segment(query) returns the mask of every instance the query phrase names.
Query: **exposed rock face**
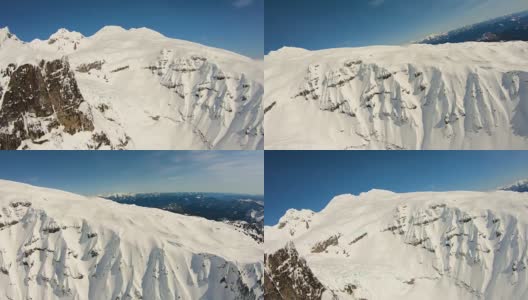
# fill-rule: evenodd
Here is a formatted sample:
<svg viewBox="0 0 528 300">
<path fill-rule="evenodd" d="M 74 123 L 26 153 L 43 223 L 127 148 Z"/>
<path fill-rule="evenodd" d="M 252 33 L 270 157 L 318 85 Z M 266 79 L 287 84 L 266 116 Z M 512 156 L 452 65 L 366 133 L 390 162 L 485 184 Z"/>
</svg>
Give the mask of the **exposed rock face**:
<svg viewBox="0 0 528 300">
<path fill-rule="evenodd" d="M 263 139 L 264 132 L 262 126 L 263 111 L 262 104 L 263 85 L 242 74 L 232 74 L 224 71 L 216 64 L 205 57 L 197 55 L 182 57 L 175 55 L 171 49 L 163 49 L 160 54 L 156 63 L 147 67 L 153 74 L 159 77 L 161 85 L 171 90 L 186 102 L 180 111 L 181 117 L 192 125 L 195 131 L 209 148 L 214 148 L 216 143 L 221 144 L 233 139 L 242 144 L 259 144 Z M 225 131 L 218 129 L 223 128 L 229 129 L 235 125 L 239 128 L 235 136 L 225 136 Z M 250 119 L 243 113 L 252 111 Z"/>
<path fill-rule="evenodd" d="M 280 300 L 292 300 L 297 299 L 310 300 L 321 299 L 322 295 L 325 290 L 324 286 L 318 280 L 307 265 L 305 260 L 300 257 L 293 243 L 289 242 L 284 248 L 277 251 L 273 254 L 269 254 L 265 255 L 265 280 L 264 285 L 265 295 L 265 299 Z"/>
<path fill-rule="evenodd" d="M 10 76 L 8 87 L 5 93 L 0 111 L 0 149 L 5 150 L 18 149 L 24 140 L 29 139 L 35 142 L 53 129 L 62 126 L 66 133 L 72 134 L 82 131 L 90 131 L 94 129 L 89 108 L 79 90 L 74 74 L 70 69 L 70 65 L 66 59 L 47 62 L 41 61 L 38 66 L 27 64 L 17 67 L 11 74 L 4 72 Z"/>
<path fill-rule="evenodd" d="M 249 223 L 245 221 L 225 221 L 225 223 L 229 224 L 235 227 L 241 232 L 245 234 L 253 239 L 261 245 L 264 241 L 264 233 L 263 224 L 261 223 Z"/>
<path fill-rule="evenodd" d="M 266 58 L 267 77 L 265 102 L 268 134 L 266 141 L 267 149 L 299 148 L 322 149 L 385 149 L 390 150 L 413 149 L 525 149 L 528 141 L 527 118 L 527 62 L 524 54 L 526 42 L 481 44 L 477 43 L 435 46 L 417 45 L 391 48 L 373 47 L 366 49 L 339 49 L 305 52 L 302 60 L 297 59 L 297 51 L 285 49 L 271 54 Z M 481 59 L 477 61 L 471 59 L 477 51 Z M 517 65 L 510 63 L 509 57 L 516 57 Z"/>
<path fill-rule="evenodd" d="M 105 61 L 103 60 L 101 61 L 95 61 L 91 63 L 82 64 L 77 67 L 77 72 L 83 73 L 87 73 L 91 71 L 92 70 L 98 70 L 100 71 L 105 63 Z"/>
<path fill-rule="evenodd" d="M 526 249 L 527 214 L 526 203 L 528 195 L 524 193 L 499 191 L 487 192 L 426 192 L 399 194 L 386 191 L 374 190 L 357 196 L 349 195 L 336 196 L 324 209 L 312 216 L 313 221 L 306 232 L 304 223 L 294 221 L 307 214 L 300 211 L 289 211 L 276 226 L 265 228 L 266 254 L 274 254 L 287 243 L 295 244 L 299 257 L 303 257 L 314 275 L 325 288 L 323 299 L 443 299 L 449 294 L 448 298 L 465 299 L 524 299 L 527 293 L 528 271 L 528 261 Z M 296 276 L 297 271 L 286 256 L 280 270 L 289 268 L 290 277 Z M 266 271 L 270 272 L 270 262 L 266 262 Z M 292 230 L 303 233 L 291 235 Z"/>
<path fill-rule="evenodd" d="M 327 240 L 316 243 L 312 249 L 312 253 L 320 253 L 326 251 L 329 246 L 337 246 L 339 243 L 340 234 L 329 237 Z"/>
<path fill-rule="evenodd" d="M 117 300 L 214 299 L 263 300 L 262 279 L 262 257 L 253 242 L 224 224 L 191 217 L 118 204 L 98 198 L 87 198 L 63 192 L 0 181 L 0 287 L 0 299 L 82 299 L 91 300 L 108 299 Z M 225 244 L 243 253 L 246 242 L 257 261 L 238 262 L 228 251 L 218 253 L 214 247 L 223 248 Z M 193 238 L 211 230 L 217 230 L 218 241 L 195 242 Z M 186 237 L 163 231 L 164 226 L 172 228 L 187 227 Z M 74 211 L 67 211 L 73 201 L 78 208 Z M 140 221 L 125 223 L 122 218 L 130 218 Z M 99 207 L 102 211 L 94 213 L 92 207 Z M 162 225 L 154 220 L 163 219 Z M 121 212 L 113 215 L 112 210 Z"/>
<path fill-rule="evenodd" d="M 49 149 L 108 150 L 115 149 L 216 150 L 262 149 L 264 145 L 263 114 L 262 98 L 264 94 L 262 65 L 258 62 L 230 52 L 180 40 L 171 39 L 146 28 L 128 30 L 118 27 L 106 27 L 90 37 L 84 37 L 81 33 L 60 29 L 47 40 L 20 41 L 5 28 L 0 30 L 0 109 L 4 110 L 3 106 L 23 106 L 7 113 L 15 116 L 0 116 L 0 148 L 8 149 L 44 150 Z M 57 114 L 57 107 L 50 109 L 52 100 L 56 102 L 68 102 L 69 113 L 76 115 L 73 128 L 84 122 L 84 131 L 70 134 L 62 120 L 50 116 L 52 110 Z M 72 92 L 58 99 L 47 86 L 54 75 Z M 51 74 L 49 69 L 58 69 L 62 67 L 60 62 L 50 62 L 61 57 L 67 57 L 69 65 L 60 72 Z M 16 87 L 23 83 L 31 83 L 31 87 Z M 88 127 L 93 127 L 91 134 L 86 132 Z M 12 78 L 11 72 L 16 70 L 17 74 Z M 33 97 L 18 101 L 20 97 Z M 30 107 L 31 114 L 23 109 Z M 11 89 L 11 93 L 6 97 L 6 92 Z"/>
</svg>

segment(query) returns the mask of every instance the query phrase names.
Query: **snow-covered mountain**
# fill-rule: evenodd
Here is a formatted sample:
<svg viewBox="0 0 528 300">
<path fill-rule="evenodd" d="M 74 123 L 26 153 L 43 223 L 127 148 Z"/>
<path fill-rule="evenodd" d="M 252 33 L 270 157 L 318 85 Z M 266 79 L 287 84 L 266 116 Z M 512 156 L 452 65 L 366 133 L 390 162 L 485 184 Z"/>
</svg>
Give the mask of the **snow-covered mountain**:
<svg viewBox="0 0 528 300">
<path fill-rule="evenodd" d="M 315 51 L 293 48 L 284 48 L 267 55 L 265 59 L 265 72 L 266 92 L 264 98 L 265 126 L 267 132 L 265 149 L 528 149 L 528 42 L 482 43 L 475 42 L 438 45 L 378 46 L 371 47 L 332 49 Z"/>
<path fill-rule="evenodd" d="M 61 29 L 47 40 L 35 40 L 29 43 L 21 41 L 6 28 L 0 30 L 0 149 L 263 149 L 263 110 L 261 106 L 263 94 L 263 78 L 262 63 L 234 53 L 189 42 L 168 38 L 154 31 L 144 28 L 126 30 L 120 27 L 107 26 L 88 38 L 79 33 Z"/>
<path fill-rule="evenodd" d="M 445 33 L 429 35 L 422 40 L 415 43 L 435 44 L 452 43 L 456 43 L 472 41 L 486 42 L 509 41 L 521 40 L 526 41 L 528 40 L 528 10 L 496 18 L 475 24 L 462 27 Z"/>
<path fill-rule="evenodd" d="M 498 188 L 501 190 L 519 192 L 528 192 L 528 179 L 523 179 L 525 180 L 520 180 L 512 184 Z"/>
<path fill-rule="evenodd" d="M 357 196 L 349 195 L 336 196 L 321 212 L 289 210 L 276 226 L 265 228 L 265 290 L 270 299 L 486 299 L 528 299 L 528 194 L 505 191 L 485 192 L 426 192 L 399 194 L 387 191 L 374 190 Z"/>
<path fill-rule="evenodd" d="M 203 217 L 210 220 L 221 221 L 234 226 L 238 229 L 250 236 L 260 243 L 263 243 L 264 211 L 264 207 L 263 196 L 222 193 L 201 193 L 197 192 L 185 193 L 151 193 L 139 194 L 121 193 L 102 196 L 101 197 L 121 203 L 147 207 L 157 208 L 176 213 L 195 216 Z"/>
<path fill-rule="evenodd" d="M 150 299 L 263 299 L 262 278 L 263 274 L 262 249 L 257 242 L 230 225 L 201 218 L 181 215 L 165 211 L 122 204 L 96 197 L 90 198 L 60 191 L 42 188 L 6 181 L 0 181 L 0 299 Z"/>
</svg>

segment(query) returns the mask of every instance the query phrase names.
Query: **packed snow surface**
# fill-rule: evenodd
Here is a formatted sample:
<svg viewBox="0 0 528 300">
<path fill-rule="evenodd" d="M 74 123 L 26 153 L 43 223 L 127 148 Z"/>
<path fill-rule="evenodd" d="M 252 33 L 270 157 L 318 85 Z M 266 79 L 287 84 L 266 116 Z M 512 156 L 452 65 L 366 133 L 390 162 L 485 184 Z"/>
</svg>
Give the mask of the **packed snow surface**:
<svg viewBox="0 0 528 300">
<path fill-rule="evenodd" d="M 266 90 L 264 98 L 265 126 L 267 134 L 265 144 L 266 149 L 528 149 L 528 42 L 485 43 L 472 42 L 456 44 L 432 45 L 380 46 L 312 51 L 296 48 L 285 48 L 272 52 L 265 57 L 265 76 Z"/>
<path fill-rule="evenodd" d="M 372 299 L 528 299 L 528 194 L 505 191 L 485 192 L 426 192 L 399 194 L 386 191 L 374 190 L 357 196 L 351 195 L 336 196 L 321 212 L 289 210 L 276 226 L 265 228 L 265 254 L 272 254 L 292 243 L 316 277 L 326 287 L 322 299 Z"/>
<path fill-rule="evenodd" d="M 262 299 L 263 290 L 261 286 L 263 251 L 254 240 L 230 225 L 201 218 L 186 216 L 160 210 L 119 204 L 102 198 L 81 196 L 65 192 L 0 180 L 0 299 L 150 299 Z"/>
<path fill-rule="evenodd" d="M 81 93 L 88 104 L 79 109 L 92 120 L 95 128 L 91 133 L 85 131 L 73 134 L 66 134 L 59 128 L 51 130 L 42 129 L 46 135 L 37 141 L 25 140 L 20 148 L 26 149 L 94 149 L 92 138 L 95 134 L 99 141 L 95 148 L 107 149 L 263 149 L 263 110 L 261 106 L 263 94 L 263 78 L 262 63 L 231 52 L 185 41 L 168 38 L 154 31 L 144 28 L 126 30 L 115 26 L 106 26 L 89 38 L 79 33 L 61 29 L 47 40 L 37 40 L 27 43 L 19 40 L 5 28 L 0 30 L 0 70 L 5 70 L 5 77 L 0 76 L 0 110 L 2 102 L 2 88 L 6 92 L 9 88 L 9 68 L 16 68 L 26 64 L 37 65 L 43 60 L 65 59 L 71 66 Z M 33 118 L 30 112 L 20 112 L 26 121 Z"/>
</svg>

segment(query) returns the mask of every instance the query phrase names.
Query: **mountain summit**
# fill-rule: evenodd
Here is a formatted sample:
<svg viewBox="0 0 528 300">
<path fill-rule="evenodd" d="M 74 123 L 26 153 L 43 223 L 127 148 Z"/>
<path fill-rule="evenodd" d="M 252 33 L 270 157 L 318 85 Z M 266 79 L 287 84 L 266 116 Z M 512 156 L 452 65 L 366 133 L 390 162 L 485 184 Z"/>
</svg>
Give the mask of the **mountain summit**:
<svg viewBox="0 0 528 300">
<path fill-rule="evenodd" d="M 190 42 L 168 38 L 154 31 L 144 28 L 127 30 L 117 26 L 108 26 L 89 37 L 61 28 L 47 40 L 35 40 L 29 43 L 21 42 L 5 28 L 0 33 L 0 149 L 231 149 L 263 149 L 263 134 L 262 120 L 263 74 L 260 63 L 249 58 L 224 50 L 213 48 Z M 65 130 L 70 127 L 70 121 L 60 116 L 62 112 L 75 115 L 75 119 L 85 119 L 88 126 L 80 126 L 74 132 Z M 60 66 L 60 73 L 50 69 L 46 66 Z M 74 101 L 74 105 L 56 105 Z M 50 89 L 42 88 L 54 81 Z M 27 101 L 29 105 L 18 105 Z M 40 107 L 37 111 L 30 107 Z M 8 43 L 9 39 L 18 41 Z"/>
<path fill-rule="evenodd" d="M 265 294 L 273 299 L 351 299 L 502 299 L 524 299 L 528 292 L 528 258 L 526 254 L 528 227 L 527 194 L 501 191 L 489 192 L 425 192 L 400 194 L 384 191 L 372 191 L 358 196 L 344 195 L 335 198 L 320 212 L 289 210 L 277 225 L 265 228 Z"/>
</svg>

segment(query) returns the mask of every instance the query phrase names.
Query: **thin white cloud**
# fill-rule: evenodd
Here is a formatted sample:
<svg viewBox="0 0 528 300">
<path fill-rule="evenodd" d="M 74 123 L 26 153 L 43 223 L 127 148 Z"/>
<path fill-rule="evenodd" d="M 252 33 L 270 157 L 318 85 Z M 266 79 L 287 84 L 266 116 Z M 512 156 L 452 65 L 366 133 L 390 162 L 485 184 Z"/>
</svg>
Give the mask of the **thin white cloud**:
<svg viewBox="0 0 528 300">
<path fill-rule="evenodd" d="M 252 4 L 253 4 L 254 0 L 236 0 L 233 2 L 233 6 L 237 8 L 241 8 L 249 6 Z"/>
<path fill-rule="evenodd" d="M 381 5 L 386 1 L 384 0 L 369 0 L 369 5 L 374 6 L 372 7 L 377 7 Z"/>
<path fill-rule="evenodd" d="M 202 177 L 213 178 L 217 180 L 222 180 L 227 178 L 236 177 L 240 179 L 247 178 L 263 177 L 264 172 L 263 157 L 263 153 L 255 153 L 243 151 L 235 152 L 203 151 L 201 152 L 194 151 L 190 152 L 182 153 L 177 152 L 166 160 L 161 160 L 161 165 L 157 168 L 161 176 L 165 176 L 170 180 L 177 180 L 181 179 L 182 174 L 185 174 L 184 178 L 188 179 L 198 177 Z"/>
</svg>

